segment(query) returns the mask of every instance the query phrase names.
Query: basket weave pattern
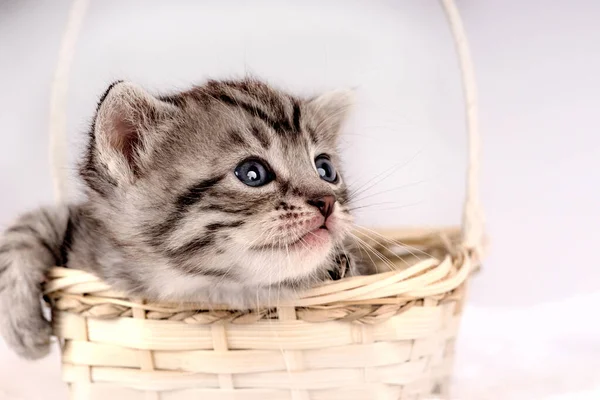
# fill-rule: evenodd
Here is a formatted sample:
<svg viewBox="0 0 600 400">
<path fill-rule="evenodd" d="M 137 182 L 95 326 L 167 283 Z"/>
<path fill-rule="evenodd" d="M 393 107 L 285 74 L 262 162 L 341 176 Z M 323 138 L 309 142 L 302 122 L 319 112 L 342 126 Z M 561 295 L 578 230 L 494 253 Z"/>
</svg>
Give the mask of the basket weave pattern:
<svg viewBox="0 0 600 400">
<path fill-rule="evenodd" d="M 194 304 L 178 305 L 150 304 L 126 298 L 114 292 L 95 277 L 81 271 L 58 268 L 53 270 L 45 292 L 53 304 L 55 333 L 63 342 L 63 377 L 70 386 L 72 399 L 261 399 L 418 399 L 437 391 L 444 391 L 451 371 L 453 350 L 464 293 L 464 284 L 471 270 L 472 260 L 453 238 L 457 232 L 448 231 L 441 235 L 394 234 L 383 233 L 393 240 L 412 241 L 419 253 L 407 254 L 388 254 L 378 268 L 388 268 L 391 261 L 398 270 L 333 282 L 305 293 L 298 299 L 278 306 L 250 311 L 236 311 Z M 440 254 L 441 258 L 427 258 L 424 254 Z"/>
<path fill-rule="evenodd" d="M 456 335 L 469 275 L 478 266 L 483 239 L 483 217 L 478 195 L 479 153 L 476 86 L 465 33 L 454 0 L 440 0 L 446 13 L 460 62 L 465 99 L 466 123 L 469 142 L 467 182 L 462 230 L 400 232 L 379 232 L 384 241 L 402 243 L 417 249 L 417 253 L 387 248 L 370 237 L 361 238 L 377 250 L 373 255 L 380 272 L 376 275 L 344 279 L 312 289 L 293 301 L 278 302 L 275 308 L 266 307 L 243 311 L 199 304 L 152 304 L 139 299 L 130 299 L 112 290 L 97 278 L 82 271 L 62 268 L 53 269 L 45 289 L 47 298 L 52 304 L 54 330 L 62 345 L 63 374 L 73 400 L 398 400 L 411 400 L 447 397 Z M 66 154 L 66 96 L 69 70 L 76 40 L 89 0 L 74 0 L 64 36 L 52 89 L 50 139 L 56 197 L 60 203 L 67 197 Z"/>
</svg>

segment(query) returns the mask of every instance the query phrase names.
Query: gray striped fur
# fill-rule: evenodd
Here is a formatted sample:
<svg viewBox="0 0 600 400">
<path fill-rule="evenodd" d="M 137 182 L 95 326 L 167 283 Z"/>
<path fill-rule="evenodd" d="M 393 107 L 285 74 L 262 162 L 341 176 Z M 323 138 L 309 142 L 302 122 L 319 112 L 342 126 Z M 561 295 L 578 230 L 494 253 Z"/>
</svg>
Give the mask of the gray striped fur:
<svg viewBox="0 0 600 400">
<path fill-rule="evenodd" d="M 295 97 L 259 81 L 247 79 L 238 81 L 213 81 L 181 93 L 157 97 L 130 83 L 118 82 L 112 85 L 101 99 L 90 133 L 88 148 L 80 167 L 80 175 L 85 184 L 87 201 L 78 204 L 42 209 L 21 216 L 0 238 L 0 331 L 11 347 L 23 357 L 37 358 L 47 353 L 50 331 L 49 324 L 43 317 L 40 303 L 41 285 L 50 266 L 61 264 L 95 273 L 119 290 L 156 301 L 210 301 L 242 308 L 250 307 L 257 302 L 271 304 L 338 273 L 335 269 L 340 256 L 350 258 L 350 274 L 358 273 L 353 249 L 347 244 L 352 219 L 347 208 L 348 195 L 343 178 L 334 184 L 321 180 L 314 165 L 315 156 L 326 153 L 339 170 L 337 137 L 352 101 L 348 92 L 335 92 L 311 99 Z M 325 245 L 306 247 L 289 245 L 305 235 L 309 226 L 323 222 L 319 210 L 306 201 L 328 195 L 337 197 L 332 216 L 327 219 L 329 241 Z M 232 173 L 237 164 L 248 157 L 257 157 L 265 161 L 275 173 L 276 180 L 262 187 L 247 187 Z"/>
</svg>

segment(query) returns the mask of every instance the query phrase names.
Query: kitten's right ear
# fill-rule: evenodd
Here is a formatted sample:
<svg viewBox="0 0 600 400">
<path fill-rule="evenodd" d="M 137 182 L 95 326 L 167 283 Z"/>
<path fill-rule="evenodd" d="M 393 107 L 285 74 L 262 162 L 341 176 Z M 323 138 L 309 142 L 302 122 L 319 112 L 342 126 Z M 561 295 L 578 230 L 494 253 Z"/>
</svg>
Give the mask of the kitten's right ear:
<svg viewBox="0 0 600 400">
<path fill-rule="evenodd" d="M 341 89 L 327 92 L 316 98 L 311 100 L 308 104 L 313 116 L 314 123 L 317 130 L 316 134 L 330 141 L 336 141 L 342 126 L 353 107 L 355 100 L 355 94 L 354 90 L 346 89 Z"/>
<path fill-rule="evenodd" d="M 131 83 L 121 81 L 111 85 L 105 93 L 99 104 L 95 120 L 94 131 L 95 150 L 99 160 L 108 170 L 109 174 L 119 181 L 125 181 L 130 182 L 142 172 L 152 149 L 161 141 L 162 134 L 161 123 L 171 118 L 176 109 L 174 105 L 161 101 L 138 86 Z"/>
</svg>

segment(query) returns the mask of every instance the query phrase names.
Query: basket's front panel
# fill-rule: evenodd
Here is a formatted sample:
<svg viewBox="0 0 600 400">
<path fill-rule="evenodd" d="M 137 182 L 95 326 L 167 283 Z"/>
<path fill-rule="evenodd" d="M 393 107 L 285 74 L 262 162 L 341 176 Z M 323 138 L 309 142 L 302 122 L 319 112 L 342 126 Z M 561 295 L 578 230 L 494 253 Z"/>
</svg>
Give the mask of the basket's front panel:
<svg viewBox="0 0 600 400">
<path fill-rule="evenodd" d="M 53 321 L 56 335 L 62 339 L 63 374 L 74 400 L 137 400 L 233 399 L 346 400 L 398 400 L 431 399 L 433 394 L 446 395 L 451 372 L 454 341 L 457 331 L 466 280 L 471 270 L 471 259 L 463 248 L 452 248 L 452 241 L 445 241 L 446 253 L 438 246 L 439 258 L 416 260 L 416 264 L 394 271 L 332 282 L 309 291 L 290 304 L 282 303 L 278 309 L 260 309 L 244 312 L 217 307 L 209 310 L 201 305 L 148 304 L 127 298 L 112 291 L 94 276 L 73 269 L 55 268 L 46 289 L 53 303 Z"/>
<path fill-rule="evenodd" d="M 196 399 L 219 399 L 359 400 L 374 399 L 381 400 L 423 398 L 434 391 L 441 391 L 450 374 L 452 350 L 448 347 L 456 333 L 455 302 L 439 304 L 433 300 L 422 303 L 378 324 L 362 324 L 336 321 L 317 323 L 295 320 L 295 309 L 280 311 L 279 318 L 246 325 L 217 323 L 209 325 L 197 325 L 167 320 L 147 320 L 139 317 L 102 320 L 69 313 L 56 313 L 55 328 L 57 336 L 65 339 L 63 350 L 63 377 L 70 386 L 72 399 L 145 399 L 175 400 Z"/>
</svg>

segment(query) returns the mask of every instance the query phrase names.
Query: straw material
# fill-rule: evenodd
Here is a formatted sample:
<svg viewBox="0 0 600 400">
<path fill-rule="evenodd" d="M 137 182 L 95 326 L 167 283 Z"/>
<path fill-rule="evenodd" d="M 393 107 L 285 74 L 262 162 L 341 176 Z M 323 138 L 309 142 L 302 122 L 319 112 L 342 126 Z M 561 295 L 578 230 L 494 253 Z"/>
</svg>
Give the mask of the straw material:
<svg viewBox="0 0 600 400">
<path fill-rule="evenodd" d="M 46 286 L 46 297 L 52 305 L 54 330 L 62 345 L 63 376 L 73 400 L 369 400 L 395 400 L 447 398 L 456 335 L 469 275 L 478 267 L 484 241 L 483 216 L 478 194 L 479 148 L 476 86 L 464 29 L 454 0 L 441 0 L 456 47 L 462 75 L 469 146 L 467 180 L 462 229 L 397 231 L 379 231 L 357 236 L 375 249 L 368 257 L 378 266 L 377 275 L 344 279 L 307 291 L 294 301 L 280 302 L 273 308 L 267 305 L 248 311 L 232 310 L 216 305 L 188 304 L 154 304 L 118 294 L 97 278 L 82 271 L 62 268 L 53 269 Z M 62 200 L 68 188 L 64 167 L 66 154 L 65 105 L 69 70 L 77 37 L 89 0 L 74 0 L 64 36 L 52 93 L 50 130 L 53 173 L 57 199 Z"/>
<path fill-rule="evenodd" d="M 46 287 L 46 295 L 53 305 L 55 334 L 62 340 L 63 377 L 70 387 L 72 399 L 239 399 L 336 399 L 414 399 L 445 390 L 451 371 L 454 340 L 456 336 L 466 280 L 472 270 L 471 258 L 460 243 L 458 230 L 446 230 L 429 234 L 414 232 L 377 232 L 361 238 L 383 254 L 378 261 L 378 269 L 389 269 L 376 275 L 351 278 L 329 283 L 304 293 L 296 301 L 280 302 L 277 307 L 242 311 L 198 304 L 154 304 L 128 298 L 113 291 L 96 277 L 78 270 L 54 268 Z M 410 252 L 399 244 L 392 253 L 383 244 L 411 242 Z"/>
</svg>

